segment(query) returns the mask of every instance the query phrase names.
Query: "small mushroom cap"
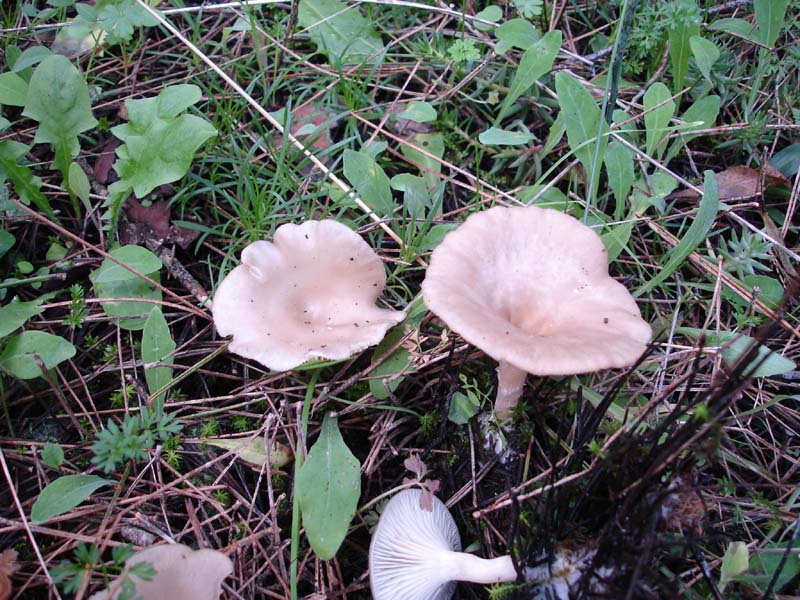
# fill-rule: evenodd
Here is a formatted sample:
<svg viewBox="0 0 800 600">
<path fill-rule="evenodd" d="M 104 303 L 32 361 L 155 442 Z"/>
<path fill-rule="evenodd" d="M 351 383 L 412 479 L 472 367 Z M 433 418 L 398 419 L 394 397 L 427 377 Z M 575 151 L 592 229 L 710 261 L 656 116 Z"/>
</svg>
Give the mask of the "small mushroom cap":
<svg viewBox="0 0 800 600">
<path fill-rule="evenodd" d="M 126 563 L 127 568 L 143 562 L 150 563 L 157 572 L 150 582 L 131 575 L 136 587 L 136 597 L 142 600 L 219 600 L 222 581 L 233 572 L 233 565 L 230 559 L 219 551 L 208 549 L 193 550 L 185 545 L 175 544 L 162 544 L 148 547 L 132 556 Z M 108 590 L 92 595 L 91 600 L 116 600 L 121 590 L 117 589 L 112 597 Z"/>
<path fill-rule="evenodd" d="M 651 337 L 651 328 L 642 318 L 635 301 L 625 287 L 609 276 L 606 250 L 600 237 L 591 229 L 570 216 L 555 210 L 536 207 L 495 207 L 470 216 L 435 249 L 422 287 L 425 304 L 451 328 L 469 342 L 494 358 L 536 375 L 564 375 L 628 366 L 643 353 Z"/>
<path fill-rule="evenodd" d="M 393 496 L 384 509 L 372 538 L 369 551 L 370 579 L 373 600 L 448 600 L 453 595 L 456 584 L 448 579 L 436 558 L 437 552 L 446 551 L 461 552 L 461 542 L 455 522 L 444 504 L 434 496 L 432 512 L 422 509 L 420 505 L 421 490 L 404 490 Z"/>
<path fill-rule="evenodd" d="M 272 242 L 258 241 L 246 247 L 242 253 L 242 264 L 231 271 L 219 286 L 215 294 L 212 313 L 217 330 L 222 336 L 233 335 L 230 351 L 255 360 L 275 371 L 289 370 L 312 358 L 336 360 L 347 358 L 381 341 L 387 329 L 404 319 L 404 312 L 378 308 L 374 303 L 385 284 L 386 277 L 382 261 L 359 235 L 344 225 L 333 220 L 305 221 L 302 225 L 284 224 L 277 229 Z"/>
</svg>

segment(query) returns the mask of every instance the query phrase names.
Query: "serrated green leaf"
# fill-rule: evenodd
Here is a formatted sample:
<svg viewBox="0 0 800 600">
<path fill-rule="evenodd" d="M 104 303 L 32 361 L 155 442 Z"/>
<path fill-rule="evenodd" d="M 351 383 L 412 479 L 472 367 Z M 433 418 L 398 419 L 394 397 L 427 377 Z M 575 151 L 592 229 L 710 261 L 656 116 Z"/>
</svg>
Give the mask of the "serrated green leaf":
<svg viewBox="0 0 800 600">
<path fill-rule="evenodd" d="M 343 441 L 335 418 L 329 412 L 324 419 L 320 436 L 309 452 L 306 460 L 296 477 L 294 492 L 297 496 L 301 511 L 303 524 L 310 545 L 321 559 L 328 560 L 335 555 L 346 535 L 355 512 L 360 494 L 360 463 Z"/>
<path fill-rule="evenodd" d="M 29 146 L 10 140 L 1 140 L 0 145 L 0 183 L 10 180 L 21 202 L 26 205 L 32 204 L 50 217 L 54 216 L 51 208 L 47 199 L 41 191 L 41 180 L 33 174 L 32 170 L 25 166 L 18 164 L 18 160 L 28 152 Z"/>
<path fill-rule="evenodd" d="M 790 0 L 754 0 L 753 4 L 754 6 L 755 17 L 758 24 L 758 36 L 762 44 L 772 48 L 776 41 L 782 28 L 786 23 L 786 11 Z"/>
<path fill-rule="evenodd" d="M 0 105 L 19 106 L 24 106 L 28 87 L 27 82 L 14 72 L 7 72 L 0 74 Z"/>
<path fill-rule="evenodd" d="M 100 0 L 95 6 L 97 13 L 97 22 L 107 34 L 106 40 L 110 45 L 130 41 L 136 28 L 146 26 L 154 26 L 158 24 L 158 20 L 137 3 L 130 0 Z"/>
<path fill-rule="evenodd" d="M 365 152 L 347 149 L 344 153 L 343 168 L 345 176 L 355 189 L 359 197 L 377 214 L 382 217 L 388 216 L 392 213 L 395 206 L 392 198 L 390 180 L 383 170 L 374 159 Z"/>
<path fill-rule="evenodd" d="M 669 254 L 665 264 L 661 266 L 656 275 L 648 282 L 639 287 L 632 295 L 637 297 L 651 290 L 671 275 L 700 244 L 704 241 L 716 218 L 719 210 L 719 192 L 716 177 L 712 171 L 708 170 L 704 172 L 704 193 L 697 214 L 691 223 L 685 235 Z"/>
<path fill-rule="evenodd" d="M 487 130 L 479 133 L 479 141 L 481 144 L 502 146 L 507 146 L 524 145 L 529 143 L 536 138 L 528 131 L 513 131 L 495 127 L 491 127 Z"/>
<path fill-rule="evenodd" d="M 55 335 L 40 331 L 25 331 L 9 339 L 0 358 L 0 367 L 21 379 L 31 379 L 42 376 L 42 370 L 36 360 L 37 356 L 47 369 L 52 369 L 62 362 L 71 358 L 75 355 L 76 351 L 75 347 L 65 339 Z"/>
<path fill-rule="evenodd" d="M 39 298 L 35 300 L 24 302 L 15 300 L 4 306 L 0 307 L 0 337 L 6 336 L 22 326 L 32 317 L 39 314 L 44 310 L 41 304 L 45 298 Z"/>
<path fill-rule="evenodd" d="M 653 158 L 661 158 L 667 146 L 660 144 L 669 134 L 668 128 L 675 111 L 675 103 L 667 86 L 660 82 L 656 82 L 648 88 L 643 99 L 644 117 L 646 132 L 646 153 Z"/>
<path fill-rule="evenodd" d="M 217 134 L 216 129 L 204 119 L 193 115 L 177 115 L 200 98 L 200 89 L 190 84 L 166 87 L 157 97 L 125 101 L 130 122 L 113 128 L 112 133 L 125 143 L 115 150 L 118 158 L 113 167 L 120 177 L 117 189 L 131 188 L 138 197 L 143 198 L 158 186 L 177 181 L 188 172 L 196 151 L 203 143 Z"/>
<path fill-rule="evenodd" d="M 300 0 L 298 11 L 298 22 L 310 36 L 312 40 L 319 50 L 327 55 L 332 64 L 362 63 L 371 56 L 370 62 L 375 63 L 381 62 L 384 46 L 380 36 L 369 21 L 361 15 L 357 5 L 349 5 L 337 0 Z"/>
<path fill-rule="evenodd" d="M 495 120 L 495 125 L 499 125 L 517 99 L 528 91 L 542 75 L 550 71 L 561 44 L 562 38 L 561 32 L 557 30 L 547 33 L 538 41 L 524 52 L 507 94 Z"/>
<path fill-rule="evenodd" d="M 543 6 L 543 0 L 511 0 L 514 5 L 526 19 L 532 19 L 541 15 Z"/>
<path fill-rule="evenodd" d="M 31 520 L 35 523 L 41 523 L 66 512 L 77 506 L 87 499 L 99 488 L 106 485 L 113 485 L 114 482 L 97 476 L 80 474 L 81 475 L 69 475 L 58 478 L 46 486 L 42 491 L 32 507 Z"/>
<path fill-rule="evenodd" d="M 41 456 L 44 463 L 49 467 L 56 469 L 60 467 L 64 460 L 64 452 L 61 446 L 57 443 L 47 442 L 42 449 Z"/>
<path fill-rule="evenodd" d="M 66 182 L 71 159 L 79 153 L 79 134 L 95 127 L 97 123 L 92 114 L 88 87 L 82 75 L 68 59 L 59 55 L 53 55 L 44 59 L 35 69 L 30 81 L 23 114 L 37 121 L 39 125 L 33 143 L 51 143 L 55 152 L 54 167 L 60 171 Z"/>
<path fill-rule="evenodd" d="M 172 353 L 176 350 L 176 345 L 171 336 L 169 327 L 159 306 L 153 306 L 144 325 L 142 336 L 141 357 L 145 367 L 145 376 L 149 391 L 151 395 L 168 384 L 172 378 L 172 369 L 168 366 L 148 366 L 148 364 L 157 363 L 164 365 L 171 365 L 174 360 Z M 162 406 L 167 392 L 163 392 L 153 400 L 155 406 Z"/>
<path fill-rule="evenodd" d="M 690 37 L 690 46 L 694 57 L 698 67 L 706 80 L 711 84 L 711 69 L 718 59 L 720 55 L 720 51 L 713 42 L 698 35 Z"/>
</svg>

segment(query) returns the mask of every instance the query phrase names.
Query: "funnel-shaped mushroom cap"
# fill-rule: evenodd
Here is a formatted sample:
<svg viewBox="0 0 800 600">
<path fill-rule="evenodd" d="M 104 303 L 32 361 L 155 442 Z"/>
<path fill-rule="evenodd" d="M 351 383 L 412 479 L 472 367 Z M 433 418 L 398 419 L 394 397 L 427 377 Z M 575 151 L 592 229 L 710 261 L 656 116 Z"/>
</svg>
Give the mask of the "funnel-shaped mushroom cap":
<svg viewBox="0 0 800 600">
<path fill-rule="evenodd" d="M 220 552 L 208 549 L 194 550 L 183 545 L 175 544 L 151 546 L 137 553 L 125 563 L 128 568 L 143 562 L 149 563 L 157 571 L 152 580 L 146 581 L 132 575 L 136 588 L 136 597 L 142 600 L 218 600 L 221 593 L 221 583 L 234 570 L 231 560 Z M 112 597 L 108 590 L 93 595 L 90 600 L 116 600 L 121 590 L 112 586 L 111 590 L 116 590 Z"/>
<path fill-rule="evenodd" d="M 272 242 L 260 241 L 247 246 L 242 253 L 242 264 L 231 271 L 217 289 L 213 305 L 214 322 L 221 336 L 234 335 L 229 349 L 239 355 L 256 360 L 272 370 L 289 370 L 312 358 L 337 360 L 347 358 L 381 341 L 387 329 L 404 319 L 404 312 L 377 308 L 375 301 L 385 284 L 385 272 L 381 260 L 359 235 L 344 225 L 332 220 L 306 221 L 302 225 L 286 224 L 277 229 Z"/>
<path fill-rule="evenodd" d="M 651 336 L 651 329 L 641 316 L 635 301 L 625 288 L 608 275 L 607 252 L 600 237 L 591 229 L 572 217 L 555 210 L 535 207 L 496 207 L 472 215 L 457 229 L 450 233 L 434 251 L 422 286 L 424 300 L 429 309 L 466 340 L 500 362 L 506 362 L 523 371 L 539 375 L 564 375 L 628 366 L 642 354 Z"/>
<path fill-rule="evenodd" d="M 420 508 L 421 490 L 404 490 L 392 497 L 385 507 L 371 541 L 369 552 L 370 578 L 373 600 L 448 600 L 454 592 L 455 583 L 437 555 L 442 553 L 461 552 L 460 538 L 455 522 L 444 504 L 434 496 L 432 512 Z"/>
</svg>

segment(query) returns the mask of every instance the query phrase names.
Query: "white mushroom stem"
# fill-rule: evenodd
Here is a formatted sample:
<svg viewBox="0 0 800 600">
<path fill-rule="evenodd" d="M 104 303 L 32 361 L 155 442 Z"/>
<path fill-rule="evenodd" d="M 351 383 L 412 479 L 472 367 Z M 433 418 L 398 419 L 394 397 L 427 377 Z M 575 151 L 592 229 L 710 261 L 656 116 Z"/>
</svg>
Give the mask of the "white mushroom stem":
<svg viewBox="0 0 800 600">
<path fill-rule="evenodd" d="M 494 584 L 504 582 L 511 582 L 517 580 L 517 573 L 514 567 L 510 556 L 505 556 L 492 559 L 484 559 L 467 553 L 450 551 L 441 551 L 441 555 L 437 556 L 442 574 L 449 581 L 462 581 L 483 584 Z"/>
<path fill-rule="evenodd" d="M 508 421 L 522 394 L 527 375 L 527 372 L 505 361 L 499 361 L 497 369 L 498 387 L 494 410 L 498 420 L 502 422 Z"/>
</svg>

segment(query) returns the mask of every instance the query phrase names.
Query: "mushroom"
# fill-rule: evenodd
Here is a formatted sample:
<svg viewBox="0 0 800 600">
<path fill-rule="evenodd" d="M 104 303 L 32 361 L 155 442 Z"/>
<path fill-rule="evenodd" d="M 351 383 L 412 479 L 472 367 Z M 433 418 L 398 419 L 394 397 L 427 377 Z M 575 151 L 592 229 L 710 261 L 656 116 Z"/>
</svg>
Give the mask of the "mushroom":
<svg viewBox="0 0 800 600">
<path fill-rule="evenodd" d="M 162 544 L 148 547 L 134 555 L 126 561 L 126 570 L 140 563 L 147 562 L 156 570 L 155 575 L 148 581 L 132 574 L 127 576 L 134 581 L 136 589 L 136 597 L 142 600 L 219 600 L 223 580 L 232 573 L 233 567 L 232 561 L 221 552 L 209 549 L 193 550 L 185 545 L 175 544 Z M 122 585 L 118 581 L 107 590 L 94 594 L 89 600 L 116 600 L 121 593 Z"/>
<path fill-rule="evenodd" d="M 447 600 L 453 595 L 456 580 L 487 584 L 516 581 L 517 574 L 510 556 L 488 559 L 484 559 L 462 552 L 458 530 L 452 517 L 444 504 L 434 496 L 431 512 L 420 506 L 421 489 L 406 489 L 394 495 L 383 510 L 369 548 L 370 582 L 373 600 Z"/>
<path fill-rule="evenodd" d="M 644 352 L 651 336 L 650 326 L 643 320 L 635 301 L 625 287 L 609 276 L 606 250 L 600 237 L 591 229 L 572 217 L 555 210 L 531 207 L 496 207 L 471 215 L 434 250 L 422 287 L 425 304 L 454 331 L 498 361 L 498 388 L 494 411 L 500 421 L 508 420 L 521 395 L 527 373 L 539 375 L 565 375 L 629 366 Z"/>
<path fill-rule="evenodd" d="M 346 226 L 333 220 L 323 220 L 281 225 L 276 231 L 272 242 L 258 241 L 246 247 L 242 253 L 242 264 L 231 271 L 217 288 L 212 311 L 217 330 L 222 336 L 233 335 L 230 351 L 255 360 L 275 371 L 289 370 L 312 358 L 336 360 L 347 358 L 380 341 L 388 329 L 404 319 L 404 312 L 378 308 L 374 303 L 385 285 L 386 277 L 382 261 L 361 237 Z"/>
</svg>

